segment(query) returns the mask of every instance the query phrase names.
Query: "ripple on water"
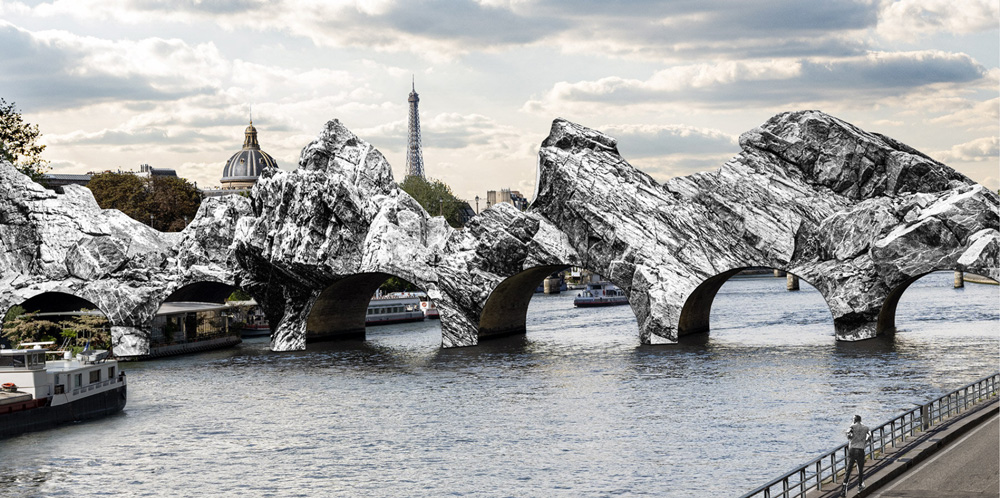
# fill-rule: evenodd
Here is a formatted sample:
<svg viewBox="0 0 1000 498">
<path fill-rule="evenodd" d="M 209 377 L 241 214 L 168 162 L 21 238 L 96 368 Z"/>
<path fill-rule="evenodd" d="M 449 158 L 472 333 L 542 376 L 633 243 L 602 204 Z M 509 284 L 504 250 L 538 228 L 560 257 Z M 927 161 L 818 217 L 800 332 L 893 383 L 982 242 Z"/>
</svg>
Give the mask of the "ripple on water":
<svg viewBox="0 0 1000 498">
<path fill-rule="evenodd" d="M 571 294 L 533 298 L 527 335 L 484 342 L 476 348 L 442 350 L 437 322 L 371 328 L 367 342 L 314 344 L 305 352 L 271 353 L 265 339 L 249 340 L 236 349 L 128 365 L 131 398 L 123 415 L 0 441 L 0 495 L 202 496 L 206 494 L 268 496 L 604 496 L 608 495 L 729 496 L 740 494 L 841 443 L 843 429 L 855 412 L 876 423 L 995 370 L 1000 347 L 997 287 L 969 285 L 956 293 L 947 274 L 917 281 L 900 301 L 897 335 L 859 343 L 836 343 L 828 309 L 817 291 L 805 285 L 800 292 L 785 292 L 783 279 L 753 279 L 728 282 L 714 302 L 711 334 L 670 346 L 639 346 L 636 322 L 628 306 L 590 310 L 573 309 Z"/>
</svg>

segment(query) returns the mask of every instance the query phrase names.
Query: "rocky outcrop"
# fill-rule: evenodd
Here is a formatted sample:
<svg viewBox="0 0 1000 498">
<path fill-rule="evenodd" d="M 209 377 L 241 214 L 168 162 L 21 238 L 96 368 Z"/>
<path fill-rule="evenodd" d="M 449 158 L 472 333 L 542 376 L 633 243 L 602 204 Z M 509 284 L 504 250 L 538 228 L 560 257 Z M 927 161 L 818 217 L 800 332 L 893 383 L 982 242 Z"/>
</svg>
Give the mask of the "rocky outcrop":
<svg viewBox="0 0 1000 498">
<path fill-rule="evenodd" d="M 43 188 L 6 163 L 0 164 L 0 313 L 39 295 L 56 292 L 70 294 L 88 301 L 105 314 L 111 323 L 116 353 L 124 355 L 147 353 L 149 325 L 160 304 L 179 288 L 195 282 L 233 283 L 230 247 L 237 219 L 249 213 L 249 200 L 236 196 L 206 199 L 192 223 L 181 233 L 162 233 L 132 219 L 119 211 L 101 209 L 87 188 L 73 185 L 65 186 L 62 194 Z"/>
<path fill-rule="evenodd" d="M 662 186 L 629 166 L 618 154 L 612 138 L 564 121 L 556 121 L 540 152 L 540 186 L 530 210 L 564 229 L 574 249 L 587 255 L 588 263 L 628 290 L 646 342 L 673 341 L 680 335 L 707 331 L 711 302 L 724 281 L 741 268 L 761 266 L 789 271 L 816 286 L 829 303 L 840 340 L 874 337 L 883 304 L 893 291 L 936 269 L 961 269 L 997 278 L 998 196 L 951 169 L 891 139 L 866 132 L 826 114 L 808 111 L 778 115 L 740 138 L 743 151 L 717 171 L 673 179 Z"/>
<path fill-rule="evenodd" d="M 829 304 L 839 340 L 865 339 L 894 328 L 895 304 L 907 286 L 922 275 L 938 269 L 957 269 L 1000 279 L 1000 198 L 990 191 L 911 148 L 817 111 L 780 114 L 740 138 L 742 151 L 716 171 L 675 178 L 661 185 L 620 157 L 613 137 L 558 119 L 540 148 L 537 195 L 526 213 L 502 203 L 486 210 L 460 231 L 431 216 L 395 184 L 385 157 L 334 119 L 302 153 L 297 171 L 266 170 L 248 199 L 236 196 L 206 199 L 193 223 L 177 235 L 157 232 L 113 210 L 100 210 L 86 189 L 68 186 L 62 195 L 40 188 L 6 164 L 0 164 L 0 304 L 3 309 L 44 292 L 67 292 L 91 301 L 112 320 L 120 353 L 144 354 L 148 325 L 159 304 L 169 296 L 191 295 L 190 286 L 202 282 L 241 285 L 261 303 L 274 329 L 273 350 L 303 349 L 307 340 L 363 336 L 365 312 L 371 295 L 389 275 L 415 283 L 436 300 L 441 311 L 444 347 L 474 345 L 482 338 L 523 332 L 528 303 L 535 288 L 548 274 L 571 265 L 596 271 L 626 290 L 644 343 L 674 342 L 684 335 L 708 331 L 711 305 L 722 283 L 742 269 L 763 266 L 787 271 L 816 286 Z"/>
<path fill-rule="evenodd" d="M 269 318 L 279 325 L 272 346 L 276 349 L 301 349 L 305 339 L 363 334 L 364 311 L 368 298 L 385 276 L 397 275 L 425 289 L 441 306 L 444 346 L 472 345 L 483 337 L 523 332 L 527 304 L 535 287 L 547 274 L 569 265 L 582 266 L 604 275 L 627 291 L 645 343 L 675 342 L 682 335 L 708 331 L 711 302 L 724 281 L 743 268 L 761 266 L 789 271 L 819 288 L 834 315 L 838 338 L 851 341 L 876 335 L 883 305 L 914 279 L 936 269 L 963 269 L 997 278 L 997 196 L 951 169 L 906 146 L 816 111 L 782 114 L 740 137 L 743 151 L 717 171 L 678 178 L 661 185 L 628 164 L 618 153 L 613 137 L 558 119 L 540 150 L 538 193 L 528 212 L 520 213 L 504 203 L 487 210 L 460 231 L 429 215 L 393 183 L 389 166 L 378 152 L 335 120 L 303 152 L 298 172 L 274 172 L 254 188 L 254 213 L 236 238 L 241 280 L 268 297 Z"/>
</svg>

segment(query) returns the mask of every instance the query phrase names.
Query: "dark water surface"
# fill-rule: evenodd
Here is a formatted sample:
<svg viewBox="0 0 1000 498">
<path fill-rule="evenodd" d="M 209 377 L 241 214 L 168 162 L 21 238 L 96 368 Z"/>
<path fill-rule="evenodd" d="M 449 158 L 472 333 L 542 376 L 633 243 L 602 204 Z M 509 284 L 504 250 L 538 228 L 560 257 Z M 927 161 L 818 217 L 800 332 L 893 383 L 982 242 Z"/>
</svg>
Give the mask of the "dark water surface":
<svg viewBox="0 0 1000 498">
<path fill-rule="evenodd" d="M 908 290 L 899 306 L 896 337 L 852 343 L 835 342 L 831 316 L 818 292 L 806 286 L 799 292 L 785 292 L 783 278 L 736 279 L 726 284 L 714 304 L 710 335 L 675 346 L 638 346 L 636 321 L 628 307 L 574 310 L 571 293 L 532 299 L 526 335 L 459 349 L 441 350 L 438 324 L 430 322 L 370 329 L 368 342 L 315 344 L 305 352 L 271 353 L 265 340 L 248 341 L 236 349 L 126 365 L 130 384 L 128 405 L 121 415 L 0 441 L 0 496 L 654 496 L 737 496 L 842 443 L 842 431 L 856 412 L 877 425 L 914 406 L 998 370 L 1000 358 L 1000 287 L 974 284 L 952 290 L 950 272 L 924 277 Z"/>
</svg>

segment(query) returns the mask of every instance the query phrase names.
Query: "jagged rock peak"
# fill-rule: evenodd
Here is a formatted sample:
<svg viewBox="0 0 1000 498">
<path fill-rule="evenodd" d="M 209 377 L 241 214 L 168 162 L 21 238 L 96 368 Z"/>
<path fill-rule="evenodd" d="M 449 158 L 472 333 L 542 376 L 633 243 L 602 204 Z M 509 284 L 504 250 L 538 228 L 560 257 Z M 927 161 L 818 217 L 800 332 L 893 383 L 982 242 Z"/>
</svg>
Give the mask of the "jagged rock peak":
<svg viewBox="0 0 1000 498">
<path fill-rule="evenodd" d="M 740 144 L 746 154 L 755 150 L 770 153 L 798 168 L 808 183 L 827 187 L 835 192 L 853 199 L 922 192 L 936 192 L 975 183 L 963 175 L 908 146 L 888 137 L 867 131 L 818 110 L 779 113 L 760 126 L 743 134 L 740 138 Z"/>
<path fill-rule="evenodd" d="M 553 121 L 549 135 L 542 143 L 542 147 L 553 147 L 564 150 L 580 149 L 603 150 L 617 154 L 617 140 L 603 133 L 566 120 L 562 118 L 558 118 Z"/>
<path fill-rule="evenodd" d="M 333 176 L 342 176 L 351 184 L 366 189 L 373 188 L 387 196 L 396 187 L 390 166 L 382 154 L 369 143 L 359 138 L 337 119 L 328 121 L 318 137 L 305 147 L 300 155 L 299 168 L 303 171 L 317 171 Z"/>
</svg>

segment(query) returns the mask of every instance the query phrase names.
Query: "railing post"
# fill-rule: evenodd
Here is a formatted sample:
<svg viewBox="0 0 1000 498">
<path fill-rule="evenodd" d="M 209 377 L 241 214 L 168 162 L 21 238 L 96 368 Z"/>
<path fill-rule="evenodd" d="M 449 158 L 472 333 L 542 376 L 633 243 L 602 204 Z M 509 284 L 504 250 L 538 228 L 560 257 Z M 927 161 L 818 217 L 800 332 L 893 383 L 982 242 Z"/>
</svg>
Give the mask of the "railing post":
<svg viewBox="0 0 1000 498">
<path fill-rule="evenodd" d="M 831 456 L 831 467 L 830 465 L 831 471 L 832 482 L 835 486 L 837 484 L 837 480 L 836 457 L 836 452 L 832 452 L 830 458 Z"/>
<path fill-rule="evenodd" d="M 926 404 L 921 406 L 921 429 L 926 432 L 930 426 L 930 404 Z"/>
<path fill-rule="evenodd" d="M 821 469 L 822 463 L 821 465 L 822 460 L 817 460 L 816 465 L 817 490 L 822 491 L 822 478 Z"/>
</svg>

